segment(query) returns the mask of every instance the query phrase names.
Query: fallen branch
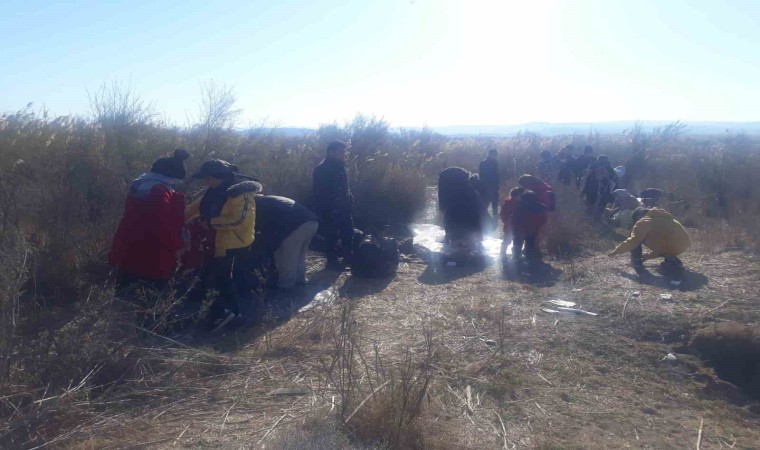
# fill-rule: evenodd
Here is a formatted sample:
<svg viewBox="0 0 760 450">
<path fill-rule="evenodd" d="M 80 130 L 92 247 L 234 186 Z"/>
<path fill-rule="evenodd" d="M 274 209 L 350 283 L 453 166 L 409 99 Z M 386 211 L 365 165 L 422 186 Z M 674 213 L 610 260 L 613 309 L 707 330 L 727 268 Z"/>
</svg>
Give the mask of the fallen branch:
<svg viewBox="0 0 760 450">
<path fill-rule="evenodd" d="M 696 447 L 697 450 L 700 450 L 703 432 L 703 426 L 704 422 L 703 418 L 700 418 L 700 424 L 698 432 L 698 437 Z"/>
</svg>

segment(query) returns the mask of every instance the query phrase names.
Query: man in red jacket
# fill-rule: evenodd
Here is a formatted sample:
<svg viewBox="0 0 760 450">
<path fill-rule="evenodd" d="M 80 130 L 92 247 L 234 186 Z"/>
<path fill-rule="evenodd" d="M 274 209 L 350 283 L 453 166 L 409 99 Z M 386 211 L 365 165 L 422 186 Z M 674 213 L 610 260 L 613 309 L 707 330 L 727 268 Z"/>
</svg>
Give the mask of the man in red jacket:
<svg viewBox="0 0 760 450">
<path fill-rule="evenodd" d="M 176 191 L 176 187 L 186 176 L 185 160 L 191 155 L 185 150 L 177 148 L 172 156 L 158 159 L 153 165 L 150 172 L 142 175 L 133 181 L 126 199 L 124 215 L 115 234 L 109 259 L 110 263 L 118 269 L 118 286 L 122 288 L 135 283 L 142 283 L 158 289 L 162 289 L 172 276 L 177 264 L 178 254 L 186 244 L 183 236 L 185 200 L 184 194 Z"/>
</svg>

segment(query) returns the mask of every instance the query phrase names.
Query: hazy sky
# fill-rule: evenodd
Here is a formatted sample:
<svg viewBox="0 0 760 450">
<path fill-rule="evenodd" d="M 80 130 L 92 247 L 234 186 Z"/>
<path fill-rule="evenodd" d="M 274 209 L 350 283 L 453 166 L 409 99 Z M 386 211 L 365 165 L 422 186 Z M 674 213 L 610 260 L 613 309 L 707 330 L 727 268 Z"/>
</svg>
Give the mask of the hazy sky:
<svg viewBox="0 0 760 450">
<path fill-rule="evenodd" d="M 192 0 L 66 1 L 4 0 L 0 12 L 0 111 L 16 111 L 32 101 L 58 114 L 88 112 L 87 89 L 93 91 L 105 80 L 131 81 L 133 88 L 175 123 L 185 125 L 187 114 L 196 111 L 200 96 L 199 83 L 212 79 L 233 86 L 245 113 L 244 122 L 264 119 L 283 126 L 310 126 L 350 118 L 358 112 L 383 116 L 394 126 L 492 124 L 649 119 L 760 121 L 760 0 L 545 0 L 356 0 L 305 0 L 227 1 Z"/>
</svg>

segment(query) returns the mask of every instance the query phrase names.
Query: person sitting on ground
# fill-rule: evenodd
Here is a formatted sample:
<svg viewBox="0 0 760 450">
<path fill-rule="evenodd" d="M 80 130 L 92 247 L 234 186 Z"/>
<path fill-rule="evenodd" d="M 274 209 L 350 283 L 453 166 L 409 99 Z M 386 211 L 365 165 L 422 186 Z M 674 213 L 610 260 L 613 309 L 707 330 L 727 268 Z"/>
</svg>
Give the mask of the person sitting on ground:
<svg viewBox="0 0 760 450">
<path fill-rule="evenodd" d="M 529 190 L 525 190 L 522 194 L 516 209 L 512 216 L 511 223 L 513 231 L 513 257 L 518 260 L 524 256 L 528 261 L 537 262 L 541 261 L 541 253 L 538 244 L 538 237 L 540 229 L 546 224 L 548 217 L 547 210 L 544 204 L 540 203 L 540 197 L 535 193 Z"/>
<path fill-rule="evenodd" d="M 289 198 L 271 195 L 255 195 L 257 217 L 256 226 L 257 240 L 262 240 L 266 253 L 272 255 L 277 273 L 277 287 L 284 289 L 291 289 L 296 285 L 303 285 L 307 284 L 305 255 L 311 241 L 317 231 L 319 223 L 316 215 L 303 205 Z"/>
<path fill-rule="evenodd" d="M 618 189 L 612 192 L 615 200 L 611 208 L 607 212 L 612 221 L 622 228 L 630 229 L 633 224 L 632 218 L 632 214 L 635 209 L 642 206 L 640 201 L 628 191 L 624 189 Z"/>
<path fill-rule="evenodd" d="M 552 187 L 542 179 L 528 174 L 523 174 L 518 180 L 518 184 L 526 190 L 530 190 L 537 195 L 539 200 L 545 207 L 547 211 L 554 211 L 556 206 L 555 194 Z"/>
<path fill-rule="evenodd" d="M 480 163 L 479 168 L 479 176 L 480 180 L 483 184 L 485 195 L 482 195 L 483 202 L 486 204 L 486 209 L 490 205 L 492 209 L 492 213 L 494 217 L 498 216 L 500 180 L 498 158 L 498 153 L 496 149 L 490 149 L 487 158 Z"/>
<path fill-rule="evenodd" d="M 655 188 L 648 188 L 641 191 L 639 195 L 642 200 L 643 205 L 647 207 L 655 207 L 659 206 L 661 200 L 666 196 L 667 192 L 663 190 Z"/>
<path fill-rule="evenodd" d="M 210 308 L 206 323 L 207 330 L 212 332 L 220 330 L 235 319 L 240 323 L 252 324 L 258 317 L 244 317 L 241 313 L 241 303 L 245 302 L 242 308 L 247 311 L 254 311 L 247 303 L 254 303 L 252 274 L 245 263 L 247 255 L 255 239 L 256 205 L 254 195 L 262 190 L 262 185 L 253 178 L 238 174 L 238 167 L 222 160 L 215 159 L 204 162 L 199 171 L 192 177 L 200 180 L 208 187 L 200 199 L 187 206 L 185 213 L 185 221 L 198 221 L 209 233 L 213 244 L 214 254 L 204 262 L 202 282 L 205 291 L 216 290 L 219 295 Z"/>
<path fill-rule="evenodd" d="M 456 167 L 451 167 L 440 172 L 438 185 L 439 207 L 443 214 L 445 237 L 445 243 L 449 248 L 464 252 L 479 251 L 482 244 L 484 229 L 484 222 L 483 211 L 485 207 L 479 193 L 469 184 L 470 174 L 466 170 Z"/>
<path fill-rule="evenodd" d="M 185 160 L 191 155 L 185 150 L 177 149 L 171 157 L 163 157 L 154 162 L 150 172 L 143 174 L 132 182 L 125 203 L 124 215 L 115 234 L 109 258 L 110 263 L 118 269 L 117 285 L 122 288 L 137 282 L 160 289 L 170 280 L 176 268 L 179 253 L 186 244 L 183 237 L 185 198 L 183 193 L 176 191 L 176 187 L 186 176 Z"/>
<path fill-rule="evenodd" d="M 690 246 L 690 237 L 680 222 L 664 209 L 640 207 L 633 212 L 634 224 L 630 237 L 615 248 L 608 256 L 613 256 L 630 252 L 632 266 L 640 273 L 643 269 L 643 262 L 652 259 L 663 257 L 665 260 L 662 267 L 673 285 L 679 285 L 683 271 L 682 264 L 678 256 L 685 252 Z M 647 246 L 652 251 L 646 255 L 642 254 L 642 244 Z"/>
<path fill-rule="evenodd" d="M 349 145 L 341 141 L 333 141 L 327 146 L 325 159 L 313 170 L 313 181 L 312 206 L 319 219 L 320 224 L 318 233 L 325 238 L 327 249 L 327 259 L 328 267 L 333 269 L 344 270 L 349 262 L 353 248 L 353 240 L 354 232 L 352 212 L 353 206 L 353 196 L 348 181 L 346 166 Z M 344 259 L 341 263 L 339 255 Z"/>
<path fill-rule="evenodd" d="M 516 187 L 510 190 L 509 197 L 505 199 L 500 211 L 500 215 L 503 225 L 503 238 L 500 252 L 501 259 L 505 258 L 508 245 L 513 239 L 513 231 L 511 223 L 512 217 L 517 208 L 521 197 L 525 190 L 523 187 Z"/>
</svg>

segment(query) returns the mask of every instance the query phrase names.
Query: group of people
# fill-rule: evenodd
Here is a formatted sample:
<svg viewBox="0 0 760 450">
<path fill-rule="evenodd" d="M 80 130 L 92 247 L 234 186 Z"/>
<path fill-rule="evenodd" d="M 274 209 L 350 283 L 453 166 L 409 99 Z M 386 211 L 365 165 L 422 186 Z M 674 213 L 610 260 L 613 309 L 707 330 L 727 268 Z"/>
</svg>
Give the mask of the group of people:
<svg viewBox="0 0 760 450">
<path fill-rule="evenodd" d="M 186 150 L 178 149 L 170 156 L 159 158 L 148 171 L 132 182 L 125 203 L 124 215 L 115 234 L 109 260 L 117 270 L 117 286 L 123 291 L 135 286 L 143 286 L 161 291 L 181 268 L 198 276 L 199 282 L 194 288 L 200 298 L 212 300 L 204 325 L 208 331 L 218 331 L 230 325 L 243 326 L 257 323 L 262 314 L 257 293 L 262 286 L 260 276 L 267 272 L 267 285 L 288 290 L 307 283 L 305 254 L 318 230 L 325 237 L 329 266 L 342 268 L 350 258 L 353 231 L 352 198 L 345 167 L 347 144 L 337 141 L 328 145 L 325 159 L 314 169 L 312 209 L 291 199 L 262 193 L 263 187 L 258 179 L 241 174 L 236 166 L 220 159 L 207 160 L 191 178 L 200 181 L 206 188 L 197 200 L 188 204 L 185 194 L 177 189 L 186 177 L 186 160 L 191 156 Z"/>
<path fill-rule="evenodd" d="M 439 207 L 443 213 L 446 242 L 453 251 L 477 249 L 489 222 L 487 207 L 491 206 L 494 217 L 499 216 L 503 224 L 502 259 L 506 260 L 508 245 L 511 241 L 513 259 L 529 263 L 542 261 L 538 238 L 543 227 L 552 221 L 551 216 L 556 207 L 556 197 L 549 181 L 554 180 L 566 185 L 575 185 L 586 204 L 586 211 L 593 220 L 606 222 L 631 231 L 630 237 L 611 252 L 610 256 L 630 252 L 632 265 L 641 276 L 645 273 L 643 261 L 661 257 L 665 259 L 661 267 L 674 286 L 680 285 L 684 267 L 678 257 L 689 248 L 690 240 L 685 228 L 669 213 L 659 206 L 667 192 L 656 188 L 648 188 L 636 195 L 627 190 L 626 170 L 624 166 L 613 167 L 606 155 L 594 156 L 593 147 L 586 145 L 581 155 L 575 156 L 573 145 L 568 145 L 555 154 L 542 150 L 536 172 L 539 176 L 525 174 L 519 177 L 518 186 L 510 190 L 498 212 L 498 202 L 500 187 L 497 149 L 491 149 L 479 166 L 479 174 L 470 175 L 466 170 L 459 168 L 447 168 L 439 175 Z M 641 246 L 647 246 L 651 252 L 645 255 Z"/>
</svg>

